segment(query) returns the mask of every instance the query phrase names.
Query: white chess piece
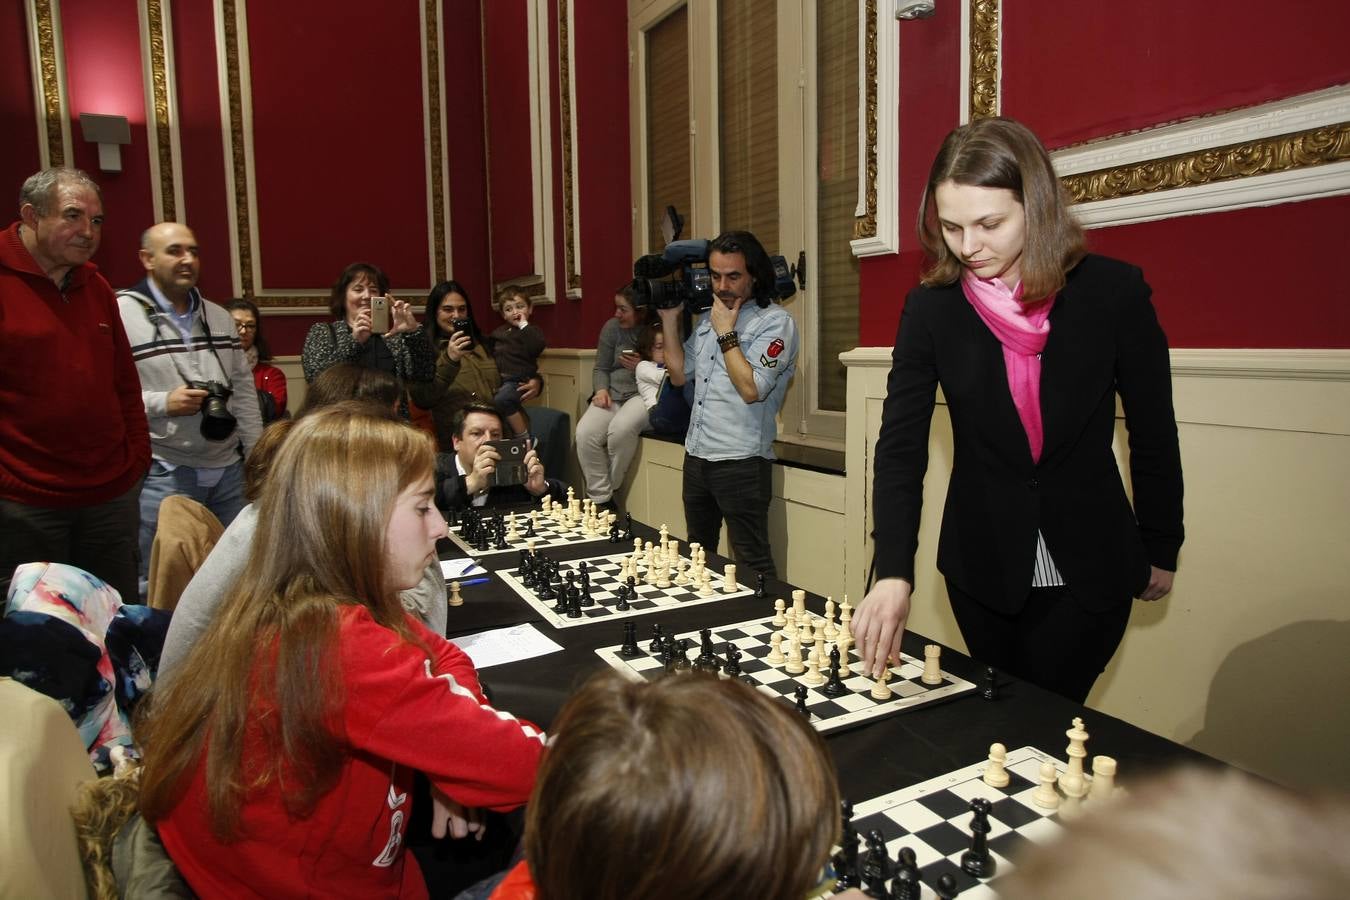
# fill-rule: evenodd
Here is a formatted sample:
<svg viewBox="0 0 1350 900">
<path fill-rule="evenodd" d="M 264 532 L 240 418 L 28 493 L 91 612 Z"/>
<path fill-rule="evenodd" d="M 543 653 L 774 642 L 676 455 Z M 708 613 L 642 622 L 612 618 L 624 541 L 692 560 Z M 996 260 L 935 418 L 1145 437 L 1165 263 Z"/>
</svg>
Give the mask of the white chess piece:
<svg viewBox="0 0 1350 900">
<path fill-rule="evenodd" d="M 451 590 L 448 599 L 448 606 L 455 607 L 463 605 L 463 600 L 460 592 L 461 586 L 459 581 L 452 581 L 450 586 Z"/>
<path fill-rule="evenodd" d="M 1089 788 L 1088 801 L 1093 804 L 1110 799 L 1114 791 L 1114 784 L 1117 765 L 1115 758 L 1103 755 L 1093 756 L 1092 765 L 1092 778 Z"/>
<path fill-rule="evenodd" d="M 841 678 L 845 678 L 850 677 L 852 673 L 849 664 L 850 651 L 853 643 L 851 637 L 844 631 L 840 630 L 836 639 L 836 644 L 840 653 L 840 666 L 839 670 Z"/>
<path fill-rule="evenodd" d="M 801 655 L 801 644 L 795 634 L 790 641 L 786 661 L 785 670 L 791 674 L 800 674 L 805 671 L 805 667 L 802 662 Z"/>
<path fill-rule="evenodd" d="M 781 632 L 772 632 L 770 639 L 771 649 L 766 659 L 772 665 L 782 665 L 786 660 L 781 648 L 783 638 Z"/>
<path fill-rule="evenodd" d="M 1085 730 L 1083 720 L 1079 717 L 1075 717 L 1072 722 L 1072 727 L 1065 733 L 1070 742 L 1066 752 L 1068 759 L 1068 768 L 1060 780 L 1060 788 L 1068 794 L 1064 784 L 1064 778 L 1069 777 L 1075 778 L 1080 785 L 1085 783 L 1083 762 L 1087 755 L 1085 746 L 1090 734 Z"/>
<path fill-rule="evenodd" d="M 1058 808 L 1060 804 L 1060 798 L 1056 788 L 1058 773 L 1054 763 L 1048 760 L 1041 763 L 1040 772 L 1040 784 L 1033 794 L 1032 798 L 1034 803 L 1041 808 L 1053 810 Z"/>
<path fill-rule="evenodd" d="M 724 582 L 722 590 L 725 593 L 736 593 L 739 589 L 736 578 L 736 565 L 729 563 L 724 567 Z"/>
<path fill-rule="evenodd" d="M 799 589 L 794 589 L 792 593 L 793 607 L 799 618 L 805 615 L 806 610 L 805 607 L 806 591 Z"/>
<path fill-rule="evenodd" d="M 825 622 L 824 633 L 826 638 L 832 641 L 836 639 L 838 632 L 834 620 L 836 612 L 836 606 L 831 596 L 827 598 L 825 609 Z"/>
<path fill-rule="evenodd" d="M 777 598 L 774 603 L 775 613 L 772 623 L 773 626 L 781 628 L 787 623 L 785 612 L 785 603 L 782 598 Z"/>
<path fill-rule="evenodd" d="M 891 676 L 890 669 L 885 669 L 882 673 L 876 680 L 870 694 L 873 699 L 882 701 L 891 699 L 893 692 L 887 684 Z"/>
<path fill-rule="evenodd" d="M 1010 782 L 1010 777 L 1005 767 L 1007 754 L 1005 746 L 1001 743 L 995 743 L 990 746 L 988 758 L 989 763 L 982 776 L 982 780 L 990 786 L 999 788 L 1006 787 Z"/>
<path fill-rule="evenodd" d="M 925 658 L 923 672 L 921 679 L 922 683 L 929 685 L 939 685 L 943 682 L 940 666 L 940 660 L 941 646 L 936 644 L 927 644 L 924 648 Z"/>
<path fill-rule="evenodd" d="M 841 608 L 839 628 L 853 637 L 851 630 L 851 621 L 852 611 L 848 604 L 845 597 L 845 603 Z"/>
<path fill-rule="evenodd" d="M 715 596 L 716 592 L 711 582 L 711 572 L 705 568 L 702 569 L 697 594 L 700 597 L 708 597 Z"/>
<path fill-rule="evenodd" d="M 814 647 L 809 657 L 807 670 L 803 680 L 807 685 L 816 686 L 823 684 L 825 679 L 821 672 L 821 662 Z"/>
</svg>

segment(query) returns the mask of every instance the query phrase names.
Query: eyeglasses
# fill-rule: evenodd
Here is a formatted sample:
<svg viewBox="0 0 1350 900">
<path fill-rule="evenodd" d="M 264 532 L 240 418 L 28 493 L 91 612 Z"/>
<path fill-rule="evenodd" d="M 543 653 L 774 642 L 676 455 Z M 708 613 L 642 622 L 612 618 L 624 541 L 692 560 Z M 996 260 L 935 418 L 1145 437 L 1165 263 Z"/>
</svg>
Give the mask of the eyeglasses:
<svg viewBox="0 0 1350 900">
<path fill-rule="evenodd" d="M 258 323 L 241 323 L 236 324 L 237 331 L 242 332 L 253 332 L 258 330 Z"/>
</svg>

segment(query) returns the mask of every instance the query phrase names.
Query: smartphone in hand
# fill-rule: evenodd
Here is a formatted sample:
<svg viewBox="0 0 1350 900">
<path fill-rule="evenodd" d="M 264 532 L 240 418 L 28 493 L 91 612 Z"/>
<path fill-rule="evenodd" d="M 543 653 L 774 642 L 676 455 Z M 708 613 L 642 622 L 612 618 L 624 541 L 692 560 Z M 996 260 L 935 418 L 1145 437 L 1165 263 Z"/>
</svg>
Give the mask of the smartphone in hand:
<svg viewBox="0 0 1350 900">
<path fill-rule="evenodd" d="M 390 326 L 388 296 L 376 296 L 371 298 L 371 328 L 373 333 L 382 335 L 389 331 Z"/>
</svg>

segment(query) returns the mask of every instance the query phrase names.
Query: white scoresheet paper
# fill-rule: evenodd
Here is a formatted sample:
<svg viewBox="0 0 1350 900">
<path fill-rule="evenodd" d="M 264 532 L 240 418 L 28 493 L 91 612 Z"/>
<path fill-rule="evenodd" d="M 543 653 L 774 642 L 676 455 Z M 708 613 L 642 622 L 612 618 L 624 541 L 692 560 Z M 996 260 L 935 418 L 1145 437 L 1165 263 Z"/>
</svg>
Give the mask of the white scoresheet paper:
<svg viewBox="0 0 1350 900">
<path fill-rule="evenodd" d="M 530 623 L 517 625 L 458 637 L 451 641 L 469 656 L 477 669 L 528 659 L 560 651 L 562 647 L 541 633 Z"/>
</svg>

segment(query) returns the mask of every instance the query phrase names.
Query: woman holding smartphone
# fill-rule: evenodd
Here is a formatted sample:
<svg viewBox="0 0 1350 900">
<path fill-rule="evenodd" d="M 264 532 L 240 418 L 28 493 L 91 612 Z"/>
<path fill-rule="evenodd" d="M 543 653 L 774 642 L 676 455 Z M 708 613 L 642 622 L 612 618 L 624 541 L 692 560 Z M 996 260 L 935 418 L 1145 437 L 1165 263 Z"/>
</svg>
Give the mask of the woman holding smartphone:
<svg viewBox="0 0 1350 900">
<path fill-rule="evenodd" d="M 615 296 L 615 316 L 607 321 L 600 332 L 593 371 L 593 396 L 576 429 L 577 453 L 589 498 L 599 505 L 614 509 L 613 494 L 622 483 L 637 446 L 639 435 L 649 424 L 647 409 L 638 394 L 635 370 L 641 358 L 637 351 L 637 341 L 650 316 L 647 308 L 637 309 L 634 302 L 636 294 L 631 285 L 625 285 Z"/>
<path fill-rule="evenodd" d="M 338 363 L 350 363 L 387 372 L 401 379 L 406 385 L 431 380 L 434 374 L 434 356 L 409 304 L 389 296 L 388 278 L 377 266 L 359 261 L 348 266 L 333 285 L 330 297 L 330 311 L 337 321 L 312 325 L 303 345 L 302 365 L 306 381 L 312 383 L 321 372 Z M 407 412 L 405 403 L 401 410 L 406 418 Z"/>
</svg>

